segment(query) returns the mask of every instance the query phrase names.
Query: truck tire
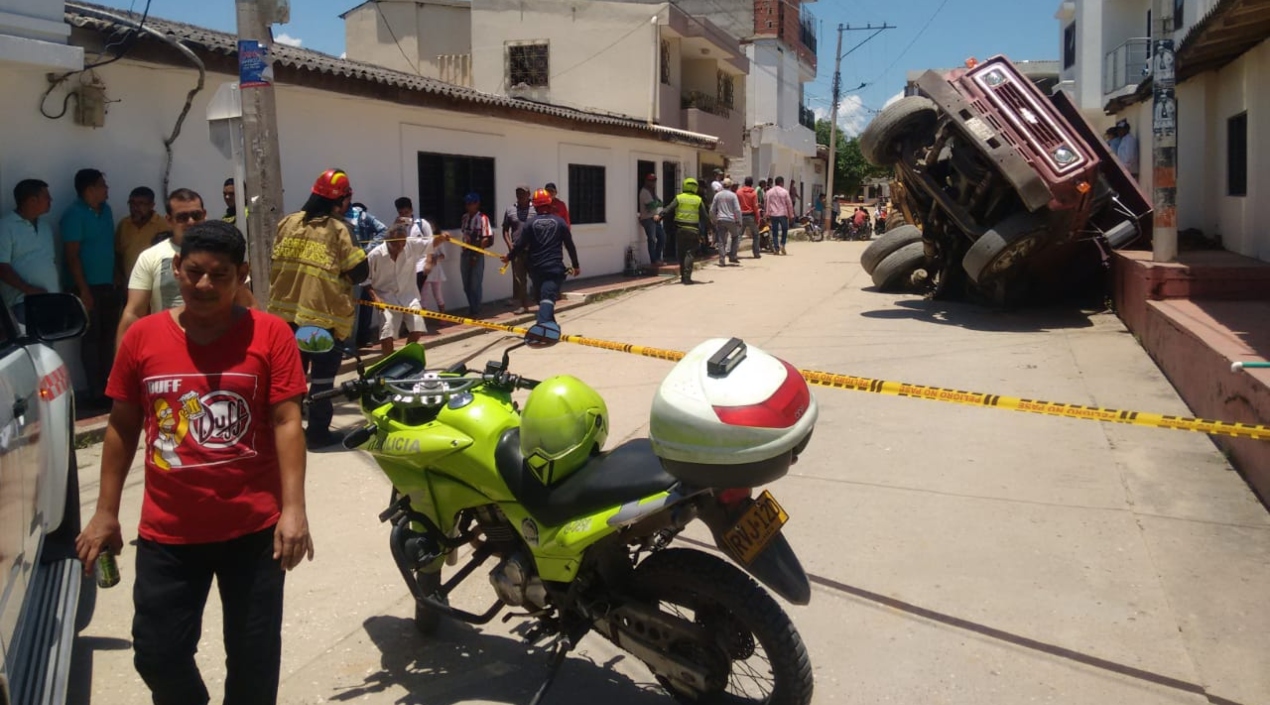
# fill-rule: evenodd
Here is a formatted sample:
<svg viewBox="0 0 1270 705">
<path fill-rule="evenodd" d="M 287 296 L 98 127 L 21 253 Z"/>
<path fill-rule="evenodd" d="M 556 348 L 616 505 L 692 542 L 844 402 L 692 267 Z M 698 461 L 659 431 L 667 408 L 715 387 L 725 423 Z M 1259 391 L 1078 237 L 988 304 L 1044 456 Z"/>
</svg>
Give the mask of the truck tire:
<svg viewBox="0 0 1270 705">
<path fill-rule="evenodd" d="M 907 225 L 902 227 L 893 229 L 888 226 L 887 232 L 871 242 L 861 256 L 861 264 L 866 273 L 872 274 L 880 262 L 892 253 L 906 245 L 921 241 L 922 236 L 921 231 L 914 226 Z"/>
<path fill-rule="evenodd" d="M 891 166 L 900 160 L 900 146 L 905 139 L 912 136 L 933 135 L 938 116 L 938 106 L 932 101 L 922 96 L 907 96 L 886 107 L 872 120 L 859 137 L 859 147 L 864 158 L 873 165 L 881 167 Z"/>
<path fill-rule="evenodd" d="M 980 284 L 988 282 L 1015 268 L 1044 243 L 1049 229 L 1045 211 L 1018 213 L 1007 217 L 985 232 L 969 249 L 963 259 L 963 268 L 974 283 Z"/>
<path fill-rule="evenodd" d="M 896 208 L 889 213 L 885 223 L 884 232 L 890 232 L 908 224 L 903 212 L 900 209 Z"/>
<path fill-rule="evenodd" d="M 924 265 L 926 260 L 924 243 L 917 241 L 903 246 L 891 253 L 878 264 L 871 274 L 875 286 L 879 291 L 886 292 L 900 291 L 906 288 L 913 273 Z"/>
</svg>

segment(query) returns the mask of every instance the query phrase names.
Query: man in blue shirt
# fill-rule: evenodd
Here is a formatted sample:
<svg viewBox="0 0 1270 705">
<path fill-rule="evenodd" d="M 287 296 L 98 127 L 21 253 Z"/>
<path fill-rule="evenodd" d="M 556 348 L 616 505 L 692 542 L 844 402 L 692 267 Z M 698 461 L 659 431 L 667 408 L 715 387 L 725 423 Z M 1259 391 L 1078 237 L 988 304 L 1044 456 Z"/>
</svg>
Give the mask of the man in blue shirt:
<svg viewBox="0 0 1270 705">
<path fill-rule="evenodd" d="M 104 391 L 114 357 L 115 337 L 121 311 L 121 301 L 115 278 L 114 218 L 108 202 L 108 187 L 104 174 L 99 170 L 88 168 L 77 171 L 74 182 L 78 198 L 63 214 L 60 226 L 70 284 L 81 299 L 89 315 L 88 329 L 82 341 L 81 355 L 88 387 L 82 401 L 85 406 L 108 406 Z"/>
<path fill-rule="evenodd" d="M 26 325 L 24 303 L 25 295 L 60 291 L 59 275 L 56 264 L 52 224 L 48 218 L 42 218 L 52 207 L 47 183 L 34 179 L 24 179 L 13 188 L 16 209 L 0 218 L 0 283 L 0 290 L 5 306 L 9 308 L 18 322 Z"/>
<path fill-rule="evenodd" d="M 507 255 L 501 257 L 504 264 L 513 260 L 522 253 L 526 253 L 529 275 L 539 300 L 537 323 L 554 322 L 554 307 L 567 273 L 563 260 L 562 245 L 568 252 L 572 266 L 572 274 L 577 277 L 580 273 L 578 257 L 569 226 L 563 218 L 555 213 L 551 194 L 544 189 L 534 193 L 531 203 L 536 213 L 524 225 L 520 236 Z"/>
</svg>

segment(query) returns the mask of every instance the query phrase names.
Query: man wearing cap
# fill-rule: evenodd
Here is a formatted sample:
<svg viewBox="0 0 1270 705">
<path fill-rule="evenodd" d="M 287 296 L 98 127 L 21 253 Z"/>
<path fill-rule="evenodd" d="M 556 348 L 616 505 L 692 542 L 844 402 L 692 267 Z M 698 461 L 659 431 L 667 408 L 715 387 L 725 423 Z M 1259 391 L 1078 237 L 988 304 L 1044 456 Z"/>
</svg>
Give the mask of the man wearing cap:
<svg viewBox="0 0 1270 705">
<path fill-rule="evenodd" d="M 567 206 L 564 201 L 557 197 L 558 191 L 556 186 L 553 182 L 549 182 L 543 187 L 551 197 L 552 203 L 553 213 L 563 219 L 567 225 L 571 228 L 571 220 Z"/>
<path fill-rule="evenodd" d="M 657 176 L 649 172 L 645 177 L 643 185 L 639 192 L 639 223 L 645 232 L 651 267 L 658 267 L 662 262 L 666 241 L 666 236 L 664 228 L 658 219 L 654 218 L 662 207 L 662 203 L 656 196 Z"/>
<path fill-rule="evenodd" d="M 525 225 L 536 212 L 530 201 L 531 192 L 527 185 L 518 185 L 515 190 L 515 203 L 507 208 L 501 225 L 503 237 L 508 253 L 512 252 L 520 238 Z M 527 254 L 523 252 L 510 260 L 513 278 L 513 305 L 519 303 L 518 313 L 527 313 L 531 302 L 528 284 Z"/>
<path fill-rule="evenodd" d="M 1122 119 L 1116 123 L 1117 139 L 1114 146 L 1114 151 L 1116 156 L 1136 180 L 1139 173 L 1139 148 L 1137 139 L 1131 132 L 1128 120 Z"/>
<path fill-rule="evenodd" d="M 465 212 L 461 219 L 460 228 L 464 243 L 485 249 L 493 244 L 493 236 L 489 218 L 480 210 L 481 198 L 479 194 L 472 192 L 465 196 Z M 482 299 L 484 261 L 484 254 L 465 249 L 460 258 L 460 271 L 464 290 L 468 303 L 468 316 L 479 317 Z"/>
<path fill-rule="evenodd" d="M 732 263 L 740 264 L 737 256 L 742 215 L 741 206 L 737 194 L 732 191 L 734 184 L 730 178 L 725 178 L 715 191 L 710 208 L 710 215 L 715 225 L 716 243 L 718 250 L 718 267 L 726 266 L 725 258 Z"/>
</svg>

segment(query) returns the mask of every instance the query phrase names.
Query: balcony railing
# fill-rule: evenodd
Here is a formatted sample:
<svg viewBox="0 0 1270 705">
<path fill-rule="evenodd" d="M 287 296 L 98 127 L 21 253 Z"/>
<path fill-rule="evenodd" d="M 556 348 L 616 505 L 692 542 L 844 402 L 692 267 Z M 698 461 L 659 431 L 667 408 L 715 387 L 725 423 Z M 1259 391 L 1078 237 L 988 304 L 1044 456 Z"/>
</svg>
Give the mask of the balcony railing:
<svg viewBox="0 0 1270 705">
<path fill-rule="evenodd" d="M 682 95 L 681 109 L 695 108 L 714 115 L 725 118 L 730 118 L 730 109 L 720 102 L 716 96 L 699 91 L 691 91 Z"/>
<path fill-rule="evenodd" d="M 805 47 L 809 48 L 814 57 L 817 51 L 816 21 L 814 16 L 805 6 L 801 6 L 800 27 L 800 40 Z"/>
<path fill-rule="evenodd" d="M 799 105 L 799 123 L 803 126 L 814 131 L 816 128 L 816 117 L 814 111 L 806 107 Z"/>
<path fill-rule="evenodd" d="M 1136 86 L 1149 73 L 1148 68 L 1150 53 L 1150 38 L 1132 38 L 1105 54 L 1103 72 L 1103 95 L 1114 93 L 1128 86 Z"/>
<path fill-rule="evenodd" d="M 473 83 L 472 77 L 471 54 L 450 54 L 437 56 L 437 78 L 444 82 L 459 86 L 472 87 Z"/>
</svg>

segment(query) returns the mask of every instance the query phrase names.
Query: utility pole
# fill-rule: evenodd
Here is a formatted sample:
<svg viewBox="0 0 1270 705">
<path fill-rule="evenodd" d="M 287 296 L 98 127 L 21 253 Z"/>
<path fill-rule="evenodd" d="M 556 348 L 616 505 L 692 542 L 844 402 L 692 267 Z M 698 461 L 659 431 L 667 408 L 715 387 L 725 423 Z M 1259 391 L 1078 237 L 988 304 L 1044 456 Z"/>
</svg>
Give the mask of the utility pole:
<svg viewBox="0 0 1270 705">
<path fill-rule="evenodd" d="M 1171 35 L 1179 18 L 1173 17 L 1174 3 L 1170 0 L 1154 0 L 1154 23 L 1151 53 L 1153 93 L 1152 146 L 1154 216 L 1153 221 L 1153 260 L 1157 262 L 1176 262 L 1178 255 L 1176 204 L 1177 105 L 1175 92 L 1174 41 L 1165 34 Z"/>
<path fill-rule="evenodd" d="M 282 206 L 282 186 L 276 103 L 273 83 L 272 34 L 270 26 L 275 23 L 284 24 L 289 20 L 289 0 L 235 0 L 237 16 L 239 73 L 246 168 L 246 182 L 237 186 L 244 191 L 246 231 L 254 297 L 263 305 L 268 304 L 273 237 L 276 232 Z"/>
<path fill-rule="evenodd" d="M 835 69 L 832 87 L 831 128 L 829 146 L 829 158 L 827 180 L 826 207 L 823 225 L 825 233 L 830 233 L 832 220 L 837 214 L 833 212 L 834 177 L 836 168 L 836 145 L 838 109 L 841 98 L 841 62 L 845 55 L 842 50 L 843 33 L 847 31 L 874 31 L 871 35 L 851 49 L 847 54 L 851 53 L 886 29 L 894 29 L 895 27 L 884 22 L 881 26 L 875 27 L 870 24 L 863 27 L 852 27 L 848 24 L 839 24 L 837 29 L 838 35 L 835 53 Z"/>
</svg>

